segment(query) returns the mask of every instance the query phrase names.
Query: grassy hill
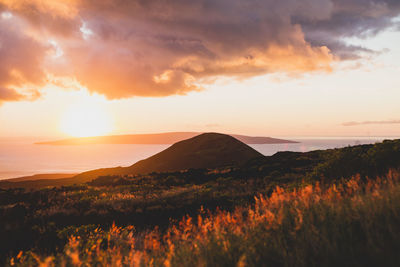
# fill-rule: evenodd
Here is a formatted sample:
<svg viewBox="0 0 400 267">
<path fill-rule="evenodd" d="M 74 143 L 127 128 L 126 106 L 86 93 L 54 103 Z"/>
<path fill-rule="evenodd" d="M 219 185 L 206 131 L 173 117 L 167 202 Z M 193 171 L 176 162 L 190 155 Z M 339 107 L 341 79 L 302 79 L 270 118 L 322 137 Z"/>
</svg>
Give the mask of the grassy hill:
<svg viewBox="0 0 400 267">
<path fill-rule="evenodd" d="M 170 147 L 159 153 L 146 159 L 140 161 L 129 167 L 106 168 L 89 171 L 76 175 L 63 175 L 43 174 L 0 181 L 0 188 L 16 188 L 20 187 L 27 188 L 40 188 L 50 186 L 64 186 L 88 182 L 100 176 L 115 175 L 130 175 L 145 174 L 153 172 L 178 171 L 193 168 L 214 168 L 242 164 L 254 158 L 262 157 L 264 156 L 252 148 L 231 136 L 217 133 L 204 133 L 176 143 Z"/>
<path fill-rule="evenodd" d="M 35 174 L 37 175 L 27 176 L 16 178 L 0 180 L 0 188 L 6 189 L 9 188 L 41 188 L 49 186 L 59 186 L 75 184 L 77 181 L 71 178 L 77 174 Z"/>
<path fill-rule="evenodd" d="M 224 178 L 241 179 L 250 177 L 268 181 L 268 184 L 291 183 L 300 179 L 310 181 L 317 179 L 332 180 L 344 177 L 349 177 L 358 173 L 364 176 L 375 176 L 385 174 L 389 168 L 397 168 L 400 164 L 400 140 L 387 140 L 380 143 L 368 145 L 361 145 L 335 149 L 312 151 L 304 153 L 298 152 L 279 152 L 271 156 L 261 156 L 244 144 L 237 146 L 238 150 L 243 149 L 256 157 L 247 160 L 247 155 L 244 161 L 230 166 L 215 167 L 215 174 L 210 174 L 209 168 L 190 165 L 185 162 L 186 158 L 179 162 L 177 169 L 187 169 L 199 167 L 198 171 L 185 172 L 179 171 L 165 171 L 165 165 L 159 163 L 163 162 L 173 165 L 173 159 L 165 155 L 178 154 L 179 147 L 169 150 L 168 154 L 161 153 L 149 158 L 149 161 L 145 160 L 126 168 L 117 168 L 101 169 L 90 172 L 83 173 L 75 177 L 64 179 L 46 179 L 14 182 L 14 180 L 0 181 L 0 188 L 41 188 L 51 186 L 64 186 L 88 182 L 100 176 L 125 176 L 129 175 L 138 176 L 140 172 L 156 172 L 150 176 L 155 179 L 163 179 L 168 176 L 178 179 L 197 183 L 211 180 L 219 177 Z M 113 184 L 118 180 L 122 183 L 126 183 L 126 177 L 108 178 L 101 177 L 101 184 Z M 196 155 L 196 149 L 187 143 L 187 148 L 191 150 L 192 155 Z M 206 158 L 211 165 L 204 164 L 204 166 L 216 166 L 212 158 Z M 223 165 L 230 162 L 226 161 L 218 161 Z M 152 166 L 156 166 L 161 171 L 157 171 Z M 212 147 L 216 151 L 219 145 Z M 237 157 L 239 152 L 232 152 Z M 147 164 L 151 161 L 155 164 Z M 196 160 L 191 161 L 197 164 Z M 223 138 L 223 140 L 233 140 Z M 168 172 L 174 172 L 169 175 Z"/>
<path fill-rule="evenodd" d="M 79 235 L 84 243 L 90 237 L 100 238 L 98 227 L 106 235 L 115 233 L 106 231 L 114 224 L 127 230 L 133 224 L 135 229 L 135 238 L 140 241 L 153 227 L 158 227 L 160 233 L 165 233 L 171 223 L 178 223 L 184 215 L 192 216 L 194 221 L 205 212 L 199 212 L 201 207 L 213 213 L 219 210 L 232 214 L 237 208 L 244 207 L 243 216 L 247 216 L 249 209 L 255 202 L 254 197 L 261 195 L 266 199 L 273 195 L 277 186 L 287 192 L 303 192 L 305 198 L 309 191 L 298 191 L 308 186 L 319 183 L 320 189 L 333 190 L 335 196 L 351 193 L 352 179 L 356 181 L 358 188 L 366 188 L 373 189 L 376 181 L 379 190 L 381 183 L 390 186 L 400 167 L 400 140 L 391 140 L 376 144 L 307 152 L 308 153 L 281 152 L 269 157 L 257 157 L 239 165 L 181 171 L 155 172 L 143 175 L 120 175 L 102 176 L 87 183 L 35 190 L 13 189 L 0 190 L 0 255 L 0 260 L 18 254 L 20 250 L 26 251 L 31 250 L 36 254 L 47 255 L 64 252 L 70 247 L 64 247 L 71 235 Z M 328 232 L 331 226 L 329 221 L 311 225 L 309 229 L 321 229 L 322 233 L 316 235 L 314 242 L 318 242 L 319 237 L 323 239 L 332 238 L 326 245 L 333 244 L 337 247 L 347 248 L 348 236 L 354 236 L 356 240 L 350 240 L 357 250 L 373 255 L 383 255 L 380 251 L 388 245 L 389 251 L 395 248 L 389 244 L 397 244 L 395 240 L 375 237 L 380 243 L 379 247 L 361 247 L 366 243 L 365 239 L 358 239 L 360 232 L 356 232 L 367 217 L 352 217 L 352 221 L 345 220 L 345 214 L 336 218 L 335 224 L 342 220 L 341 228 L 337 231 Z M 377 231 L 378 235 L 396 223 L 400 223 L 395 216 L 399 201 L 386 193 L 386 189 L 382 187 L 382 191 L 371 191 L 366 200 L 375 193 L 373 200 L 391 204 L 393 208 L 382 209 L 377 205 L 376 216 L 369 218 L 374 221 L 372 229 L 381 223 L 385 229 Z M 340 202 L 328 202 L 327 206 L 336 205 L 337 211 L 348 208 L 346 203 L 365 197 L 361 194 L 349 195 Z M 286 223 L 281 236 L 276 236 L 262 231 L 253 233 L 268 238 L 289 238 L 294 226 Z M 285 246 L 281 248 L 298 251 L 304 248 L 294 240 L 302 240 L 301 235 L 291 239 L 277 239 L 277 247 L 280 241 L 299 245 Z M 261 257 L 265 250 L 261 239 L 254 248 L 257 257 Z M 321 253 L 330 253 L 311 249 L 312 241 L 306 251 L 310 259 Z M 238 242 L 248 245 L 239 248 L 242 252 L 252 242 L 251 236 L 246 236 Z M 101 241 L 104 255 L 112 256 L 106 248 L 107 241 Z M 205 248 L 217 251 L 220 247 L 213 248 L 213 243 L 205 243 Z M 312 220 L 314 210 L 302 209 Z M 361 232 L 361 238 L 369 237 L 374 231 Z M 115 243 L 123 242 L 125 237 L 116 235 Z M 368 202 L 360 212 L 366 211 L 374 202 Z M 189 253 L 187 257 L 202 260 L 200 256 Z M 307 237 L 310 233 L 307 226 L 302 233 Z M 180 263 L 179 255 L 174 255 L 174 262 Z M 355 230 L 341 235 L 341 231 L 346 229 Z M 348 214 L 359 214 L 350 209 Z M 212 259 L 203 259 L 212 265 Z M 322 218 L 326 218 L 327 213 L 321 213 Z M 282 253 L 279 261 L 286 259 Z M 251 225 L 252 221 L 246 221 L 245 225 Z M 59 258 L 68 260 L 68 255 Z M 399 190 L 397 185 L 393 190 Z M 280 216 L 278 211 L 274 216 Z M 223 253 L 221 257 L 228 257 Z M 385 197 L 379 200 L 379 196 Z M 303 259 L 309 258 L 303 255 Z"/>
<path fill-rule="evenodd" d="M 181 141 L 174 144 L 170 147 L 159 153 L 144 160 L 138 162 L 129 167 L 108 168 L 85 172 L 74 177 L 86 181 L 100 176 L 111 175 L 128 175 L 145 174 L 154 172 L 178 171 L 187 169 L 214 168 L 228 166 L 235 166 L 245 163 L 253 158 L 263 157 L 263 155 L 252 148 L 231 136 L 217 133 L 206 133 Z"/>
<path fill-rule="evenodd" d="M 2 181 L 19 182 L 29 181 L 36 180 L 46 180 L 57 179 L 70 178 L 76 175 L 77 174 L 65 173 L 53 173 L 49 174 L 38 174 L 27 176 L 2 180 Z"/>
</svg>

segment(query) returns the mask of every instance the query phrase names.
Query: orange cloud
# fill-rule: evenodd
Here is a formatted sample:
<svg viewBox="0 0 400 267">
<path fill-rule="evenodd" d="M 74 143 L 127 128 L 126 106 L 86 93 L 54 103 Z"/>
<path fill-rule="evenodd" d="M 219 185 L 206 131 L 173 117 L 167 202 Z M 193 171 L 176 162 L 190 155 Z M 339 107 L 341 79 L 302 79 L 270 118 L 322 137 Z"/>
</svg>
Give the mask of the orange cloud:
<svg viewBox="0 0 400 267">
<path fill-rule="evenodd" d="M 35 87 L 44 85 L 45 81 L 45 70 L 41 67 L 43 58 L 46 55 L 47 47 L 20 31 L 21 24 L 16 20 L 7 17 L 0 20 L 0 101 L 12 101 L 37 98 L 38 92 Z"/>
<path fill-rule="evenodd" d="M 297 74 L 313 71 L 331 71 L 330 64 L 336 59 L 357 58 L 359 52 L 374 53 L 364 48 L 346 46 L 341 38 L 350 34 L 361 35 L 370 30 L 376 32 L 389 26 L 388 21 L 400 12 L 400 4 L 393 0 L 377 0 L 360 8 L 357 0 L 314 0 L 294 1 L 290 0 L 272 1 L 224 0 L 214 1 L 208 0 L 190 1 L 174 0 L 170 1 L 76 0 L 56 0 L 52 1 L 30 0 L 0 0 L 0 11 L 8 11 L 25 24 L 14 25 L 11 30 L 4 29 L 7 34 L 25 38 L 24 45 L 17 41 L 14 50 L 19 50 L 17 60 L 0 63 L 0 85 L 9 90 L 27 83 L 40 84 L 47 74 L 74 78 L 88 89 L 105 95 L 109 98 L 120 98 L 136 96 L 165 96 L 201 90 L 202 80 L 223 76 L 242 78 L 277 72 Z M 58 50 L 52 58 L 48 56 L 52 48 Z M 28 68 L 18 61 L 32 63 Z M 0 53 L 8 52 L 1 46 Z"/>
</svg>

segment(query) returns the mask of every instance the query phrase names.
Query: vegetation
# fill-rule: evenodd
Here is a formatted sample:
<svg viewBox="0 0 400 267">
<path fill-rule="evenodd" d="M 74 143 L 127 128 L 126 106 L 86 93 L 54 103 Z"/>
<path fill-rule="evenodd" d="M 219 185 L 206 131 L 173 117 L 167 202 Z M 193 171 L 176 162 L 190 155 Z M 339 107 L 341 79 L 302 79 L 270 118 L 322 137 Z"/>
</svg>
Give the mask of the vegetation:
<svg viewBox="0 0 400 267">
<path fill-rule="evenodd" d="M 270 157 L 255 158 L 244 164 L 216 169 L 191 169 L 183 171 L 155 173 L 143 175 L 104 176 L 84 184 L 38 189 L 13 188 L 0 190 L 0 263 L 22 263 L 27 265 L 46 260 L 55 264 L 76 261 L 94 264 L 97 259 L 102 265 L 117 260 L 127 263 L 138 261 L 146 265 L 152 260 L 155 265 L 167 264 L 180 265 L 202 264 L 217 265 L 241 264 L 250 266 L 266 263 L 276 266 L 334 264 L 362 265 L 377 263 L 389 265 L 397 260 L 395 250 L 399 248 L 398 209 L 400 205 L 399 194 L 400 139 L 377 144 L 303 153 L 282 152 Z M 211 224 L 206 233 L 201 230 L 205 221 Z M 146 246 L 154 241 L 157 249 Z M 267 215 L 273 215 L 274 221 L 266 220 Z M 181 228 L 187 224 L 191 225 L 189 229 Z M 307 193 L 310 199 L 304 203 Z M 328 197 L 337 192 L 335 198 Z M 299 224 L 300 213 L 303 221 Z M 273 207 L 271 203 L 280 203 Z M 48 258 L 43 255 L 55 255 Z M 387 178 L 383 178 L 391 170 Z"/>
<path fill-rule="evenodd" d="M 158 230 L 143 232 L 137 232 L 133 226 L 122 227 L 112 226 L 109 230 L 78 228 L 68 241 L 62 252 L 53 256 L 39 256 L 31 252 L 19 254 L 8 262 L 12 265 L 63 265 L 86 266 L 90 265 L 113 266 L 127 265 L 134 266 L 308 266 L 398 266 L 400 243 L 400 172 L 390 172 L 384 179 L 362 181 L 359 176 L 325 188 L 318 183 L 290 191 L 277 186 L 271 196 L 257 195 L 254 204 L 237 208 L 232 212 L 219 210 L 214 213 L 200 211 L 196 218 L 186 217 L 177 224 L 170 227 L 163 233 Z"/>
</svg>

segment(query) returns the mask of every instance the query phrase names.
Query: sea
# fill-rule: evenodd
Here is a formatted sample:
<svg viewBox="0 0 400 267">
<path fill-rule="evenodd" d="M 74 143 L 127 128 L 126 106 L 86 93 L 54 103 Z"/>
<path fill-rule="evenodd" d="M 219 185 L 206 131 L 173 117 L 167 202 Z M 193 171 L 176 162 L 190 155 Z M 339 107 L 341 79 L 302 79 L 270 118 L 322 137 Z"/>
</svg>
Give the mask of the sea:
<svg viewBox="0 0 400 267">
<path fill-rule="evenodd" d="M 23 138 L 4 138 L 0 140 L 0 179 L 16 178 L 17 177 L 48 173 L 78 173 L 84 171 L 100 168 L 123 166 L 129 166 L 140 160 L 153 155 L 169 147 L 171 145 L 149 145 L 127 144 L 109 144 L 87 145 L 63 145 L 59 146 L 49 145 L 40 145 L 34 144 L 35 140 Z M 300 143 L 280 144 L 256 144 L 250 146 L 266 156 L 272 155 L 279 151 L 288 151 L 305 152 L 315 150 L 335 148 L 364 144 L 371 144 L 382 141 L 386 139 L 396 139 L 396 137 L 290 137 L 282 137 L 285 139 L 296 141 Z"/>
</svg>

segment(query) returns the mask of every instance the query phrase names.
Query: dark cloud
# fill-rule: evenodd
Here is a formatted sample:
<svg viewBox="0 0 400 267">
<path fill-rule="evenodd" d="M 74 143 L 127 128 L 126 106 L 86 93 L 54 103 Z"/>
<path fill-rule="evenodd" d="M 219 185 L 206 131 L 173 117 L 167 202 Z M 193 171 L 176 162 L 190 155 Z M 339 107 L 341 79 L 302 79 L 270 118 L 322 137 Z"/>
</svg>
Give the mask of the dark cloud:
<svg viewBox="0 0 400 267">
<path fill-rule="evenodd" d="M 0 0 L 0 11 L 8 10 L 15 14 L 22 16 L 32 24 L 37 30 L 54 34 L 59 36 L 62 35 L 76 35 L 78 38 L 78 30 L 81 24 L 77 8 L 78 1 L 70 0 L 51 0 L 47 1 L 37 0 Z"/>
<path fill-rule="evenodd" d="M 391 124 L 400 124 L 400 120 L 385 120 L 381 121 L 365 121 L 359 122 L 353 121 L 349 122 L 345 122 L 341 125 L 346 126 L 353 126 L 364 125 L 368 125 Z"/>
<path fill-rule="evenodd" d="M 343 59 L 353 59 L 361 57 L 362 52 L 371 54 L 378 53 L 381 51 L 373 51 L 360 46 L 350 46 L 345 44 L 342 38 L 352 38 L 350 37 L 367 38 L 373 36 L 386 29 L 395 26 L 393 19 L 400 15 L 400 1 L 396 0 L 332 0 L 333 7 L 329 18 L 318 20 L 311 20 L 307 18 L 295 16 L 292 21 L 301 25 L 307 41 L 316 46 L 325 45 L 336 55 Z"/>
<path fill-rule="evenodd" d="M 84 42 L 71 49 L 66 48 L 66 55 L 74 61 L 75 74 L 88 88 L 107 95 L 112 98 L 137 95 L 142 96 L 162 96 L 174 94 L 183 94 L 190 91 L 201 89 L 197 82 L 205 78 L 220 76 L 246 77 L 272 72 L 304 72 L 318 70 L 328 70 L 333 57 L 326 47 L 312 47 L 304 41 L 303 34 L 300 27 L 290 23 L 291 14 L 296 12 L 306 14 L 306 8 L 313 8 L 311 14 L 318 14 L 319 19 L 329 14 L 329 5 L 320 5 L 321 1 L 309 0 L 307 7 L 295 4 L 290 5 L 288 1 L 205 1 L 112 1 L 99 6 L 98 1 L 87 1 L 80 9 L 80 13 L 88 28 L 93 31 L 93 35 Z M 106 81 L 98 77 L 107 77 Z"/>
<path fill-rule="evenodd" d="M 315 71 L 329 71 L 332 60 L 356 59 L 366 54 L 379 53 L 364 47 L 345 44 L 342 38 L 353 37 L 367 38 L 393 26 L 392 19 L 400 13 L 400 0 L 263 0 L 200 0 L 196 1 L 178 0 L 155 0 L 151 1 L 135 0 L 89 0 L 19 1 L 1 0 L 3 8 L 24 19 L 31 25 L 31 31 L 41 38 L 56 38 L 63 52 L 63 63 L 59 65 L 47 64 L 47 71 L 75 77 L 90 90 L 104 94 L 110 98 L 138 96 L 163 96 L 186 93 L 195 90 L 200 90 L 202 81 L 218 76 L 247 77 L 275 72 L 300 73 Z"/>
</svg>

